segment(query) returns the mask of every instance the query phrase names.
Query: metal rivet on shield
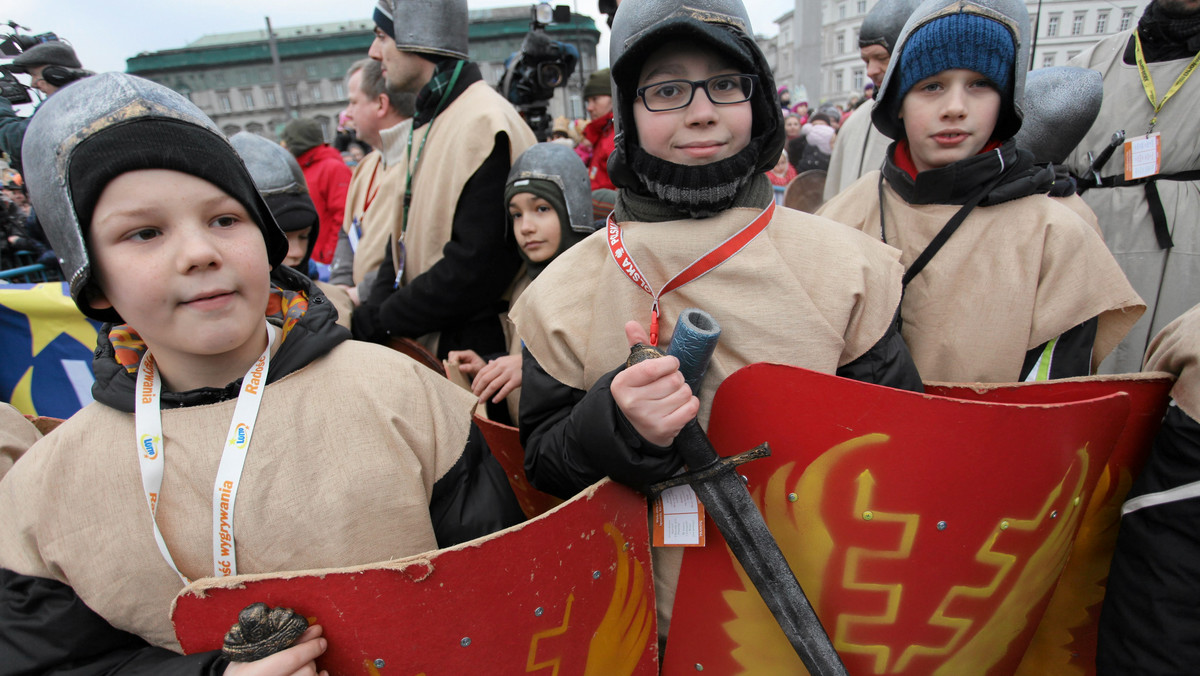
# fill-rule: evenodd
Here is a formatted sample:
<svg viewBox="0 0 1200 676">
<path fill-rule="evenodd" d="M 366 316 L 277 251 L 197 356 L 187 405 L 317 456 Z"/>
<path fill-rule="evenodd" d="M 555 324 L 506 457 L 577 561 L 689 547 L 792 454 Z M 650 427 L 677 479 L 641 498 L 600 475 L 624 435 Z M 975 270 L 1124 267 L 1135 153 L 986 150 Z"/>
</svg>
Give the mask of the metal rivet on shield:
<svg viewBox="0 0 1200 676">
<path fill-rule="evenodd" d="M 788 493 L 787 498 L 789 502 L 795 502 L 799 499 L 797 494 L 793 492 L 794 493 Z"/>
<path fill-rule="evenodd" d="M 703 665 L 699 663 L 695 663 L 695 670 L 698 671 L 703 671 L 704 669 Z"/>
<path fill-rule="evenodd" d="M 593 579 L 600 579 L 601 575 L 600 570 L 599 572 L 598 570 L 593 572 Z"/>
<path fill-rule="evenodd" d="M 873 512 L 871 511 L 866 511 L 862 514 L 864 520 L 869 521 L 873 519 Z"/>
<path fill-rule="evenodd" d="M 384 667 L 386 662 L 382 659 L 375 659 L 374 661 L 374 665 L 375 667 L 380 669 Z"/>
<path fill-rule="evenodd" d="M 1074 505 L 1076 505 L 1076 506 L 1080 504 L 1081 498 L 1077 496 L 1077 497 L 1074 498 Z"/>
<path fill-rule="evenodd" d="M 630 548 L 630 543 L 626 542 L 623 545 L 623 551 L 628 551 Z"/>
<path fill-rule="evenodd" d="M 937 530 L 942 531 L 944 531 L 947 527 L 947 523 L 944 521 L 940 521 L 936 523 Z"/>
<path fill-rule="evenodd" d="M 742 479 L 743 483 L 748 484 L 749 480 L 747 479 L 749 478 L 744 475 L 740 475 L 741 479 Z"/>
<path fill-rule="evenodd" d="M 1052 511 L 1050 515 L 1051 520 L 1052 519 L 1056 519 L 1058 515 L 1058 512 L 1056 511 Z"/>
<path fill-rule="evenodd" d="M 471 643 L 471 639 L 468 637 L 463 637 L 460 642 L 461 646 L 464 647 L 468 647 Z"/>
<path fill-rule="evenodd" d="M 1001 522 L 1000 527 L 1001 530 L 1006 530 L 1008 529 L 1010 524 L 1007 520 Z"/>
<path fill-rule="evenodd" d="M 543 615 L 544 611 L 545 610 L 541 607 L 537 607 L 534 612 L 535 616 L 539 617 Z"/>
</svg>

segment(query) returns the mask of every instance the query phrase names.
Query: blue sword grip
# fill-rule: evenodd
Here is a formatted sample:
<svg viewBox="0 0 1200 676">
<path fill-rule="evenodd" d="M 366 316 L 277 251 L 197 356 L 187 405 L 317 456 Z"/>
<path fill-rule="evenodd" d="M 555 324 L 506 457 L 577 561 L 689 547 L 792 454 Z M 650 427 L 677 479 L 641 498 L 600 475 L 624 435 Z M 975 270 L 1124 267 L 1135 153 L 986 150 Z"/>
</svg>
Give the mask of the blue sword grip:
<svg viewBox="0 0 1200 676">
<path fill-rule="evenodd" d="M 695 308 L 689 308 L 682 311 L 676 324 L 667 354 L 676 357 L 680 363 L 680 370 L 693 393 L 698 395 L 703 378 L 721 333 L 721 328 L 715 319 L 705 311 Z"/>
</svg>

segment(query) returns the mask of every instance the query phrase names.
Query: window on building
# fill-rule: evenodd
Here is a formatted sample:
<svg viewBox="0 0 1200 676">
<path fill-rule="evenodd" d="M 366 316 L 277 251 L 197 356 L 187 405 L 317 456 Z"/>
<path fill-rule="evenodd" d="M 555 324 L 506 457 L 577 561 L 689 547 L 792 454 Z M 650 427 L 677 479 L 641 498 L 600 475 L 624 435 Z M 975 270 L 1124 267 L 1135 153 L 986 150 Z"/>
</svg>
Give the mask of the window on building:
<svg viewBox="0 0 1200 676">
<path fill-rule="evenodd" d="M 278 105 L 276 90 L 272 87 L 270 88 L 264 89 L 265 98 L 268 106 L 273 107 Z"/>
<path fill-rule="evenodd" d="M 228 93 L 222 93 L 218 95 L 218 101 L 221 112 L 230 113 L 232 109 L 231 99 Z"/>
<path fill-rule="evenodd" d="M 286 95 L 288 103 L 292 106 L 298 106 L 300 102 L 298 90 L 295 86 L 286 89 Z"/>
<path fill-rule="evenodd" d="M 314 84 L 310 86 L 310 96 L 313 101 L 322 101 L 322 92 L 319 84 Z"/>
<path fill-rule="evenodd" d="M 835 71 L 834 90 L 837 92 L 841 92 L 844 88 L 844 74 L 842 70 Z"/>
<path fill-rule="evenodd" d="M 244 106 L 246 110 L 252 110 L 254 107 L 254 97 L 252 91 L 246 91 L 242 93 L 242 98 Z"/>
<path fill-rule="evenodd" d="M 1097 16 L 1095 33 L 1099 34 L 1103 34 L 1107 33 L 1107 28 L 1109 13 L 1107 12 L 1099 12 Z"/>
<path fill-rule="evenodd" d="M 222 128 L 223 133 L 227 136 L 232 136 L 240 132 L 241 128 L 237 125 L 231 125 L 227 125 Z"/>
<path fill-rule="evenodd" d="M 307 64 L 305 67 L 306 75 L 310 78 L 314 78 L 318 77 L 317 69 L 315 64 Z"/>
<path fill-rule="evenodd" d="M 1073 59 L 1080 54 L 1080 50 L 1072 50 L 1067 52 L 1067 60 L 1069 61 Z"/>
<path fill-rule="evenodd" d="M 1044 53 L 1042 67 L 1052 67 L 1055 65 L 1056 55 L 1055 53 L 1049 53 L 1045 54 Z"/>
<path fill-rule="evenodd" d="M 1082 35 L 1083 31 L 1084 22 L 1086 14 L 1084 13 L 1078 12 L 1074 14 L 1071 33 L 1073 36 Z"/>
<path fill-rule="evenodd" d="M 857 0 L 856 13 L 860 15 L 867 13 L 867 4 L 866 0 Z"/>
<path fill-rule="evenodd" d="M 1122 11 L 1122 16 L 1119 30 L 1122 31 L 1128 30 L 1132 24 L 1133 10 L 1127 9 Z"/>
<path fill-rule="evenodd" d="M 334 82 L 335 97 L 338 101 L 348 99 L 345 87 L 344 81 L 338 80 Z"/>
<path fill-rule="evenodd" d="M 846 19 L 846 7 L 845 3 L 840 3 L 838 6 L 838 19 Z"/>
<path fill-rule="evenodd" d="M 214 79 L 217 85 L 221 86 L 225 85 L 225 74 L 222 72 L 218 72 L 214 74 Z"/>
<path fill-rule="evenodd" d="M 863 69 L 858 68 L 853 71 L 853 87 L 855 91 L 859 91 L 863 90 L 865 83 L 865 74 Z"/>
<path fill-rule="evenodd" d="M 1059 14 L 1053 14 L 1049 16 L 1047 23 L 1046 36 L 1050 37 L 1054 37 L 1058 35 L 1058 30 L 1060 18 Z"/>
<path fill-rule="evenodd" d="M 836 49 L 835 53 L 839 55 L 845 53 L 845 38 L 844 34 L 838 33 L 836 37 Z"/>
</svg>

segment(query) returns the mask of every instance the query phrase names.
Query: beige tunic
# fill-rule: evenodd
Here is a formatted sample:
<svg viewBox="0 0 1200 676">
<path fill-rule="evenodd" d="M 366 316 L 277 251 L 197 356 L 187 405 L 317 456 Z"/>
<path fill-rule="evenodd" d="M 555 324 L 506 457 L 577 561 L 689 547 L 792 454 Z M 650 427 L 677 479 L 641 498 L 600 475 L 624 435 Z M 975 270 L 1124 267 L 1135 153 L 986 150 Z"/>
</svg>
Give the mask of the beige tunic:
<svg viewBox="0 0 1200 676">
<path fill-rule="evenodd" d="M 423 140 L 425 145 L 413 179 L 413 198 L 405 236 L 406 258 L 402 283 L 406 284 L 442 259 L 444 246 L 450 241 L 454 217 L 462 190 L 493 149 L 497 132 L 504 132 L 508 138 L 510 158 L 514 158 L 536 143 L 536 137 L 514 108 L 485 82 L 479 81 L 469 86 L 433 121 L 412 132 L 414 160 Z M 393 260 L 400 261 L 398 244 L 403 224 L 399 220 L 393 223 Z M 420 338 L 421 343 L 436 353 L 437 333 Z M 503 212 L 504 204 L 496 204 L 497 212 Z"/>
<path fill-rule="evenodd" d="M 738 254 L 704 276 L 661 297 L 660 342 L 667 345 L 680 311 L 695 307 L 709 312 L 723 329 L 701 390 L 701 423 L 706 424 L 713 394 L 722 380 L 740 367 L 762 361 L 785 363 L 829 373 L 863 355 L 886 333 L 899 299 L 900 268 L 895 251 L 859 235 L 843 231 L 827 220 L 778 206 L 770 226 Z M 629 353 L 623 325 L 633 319 L 649 327 L 652 297 L 625 275 L 613 259 L 603 230 L 562 253 L 528 288 L 511 311 L 522 340 L 548 374 L 569 387 L 586 390 L 602 375 L 623 364 Z M 758 209 L 730 209 L 710 219 L 622 224 L 624 243 L 652 287 L 659 290 L 670 278 L 759 216 Z"/>
<path fill-rule="evenodd" d="M 1112 350 L 1144 310 L 1144 306 L 1093 229 L 1069 208 L 1045 195 L 1034 195 L 993 206 L 976 208 L 924 270 L 906 288 L 902 308 L 902 332 L 924 381 L 1011 382 L 1018 380 L 1026 352 L 1093 317 L 1100 317 L 1091 361 L 1093 369 Z M 901 263 L 910 265 L 959 208 L 955 205 L 909 205 L 890 186 L 885 186 L 887 242 L 902 250 Z M 871 172 L 823 207 L 819 212 L 876 237 L 880 237 L 879 172 Z"/>
<path fill-rule="evenodd" d="M 347 341 L 310 365 L 266 387 L 237 497 L 234 525 L 239 573 L 260 573 L 348 566 L 410 555 L 437 548 L 428 506 L 434 483 L 460 458 L 469 429 L 473 398 L 423 366 L 385 347 Z M 0 485 L 0 565 L 21 574 L 66 582 L 87 605 L 117 628 L 137 634 L 153 644 L 179 651 L 169 617 L 172 601 L 183 585 L 157 549 L 141 482 L 133 416 L 93 402 L 28 451 Z M 191 580 L 212 575 L 212 490 L 225 436 L 236 401 L 163 411 L 165 477 L 158 508 L 158 523 L 174 560 Z"/>
<path fill-rule="evenodd" d="M 1170 394 L 1177 405 L 1194 420 L 1200 420 L 1200 305 L 1197 305 L 1171 323 L 1158 334 L 1151 344 L 1144 366 L 1145 371 L 1165 371 L 1178 376 Z"/>
<path fill-rule="evenodd" d="M 871 114 L 875 103 L 873 99 L 864 103 L 855 110 L 838 131 L 827 173 L 824 194 L 824 198 L 827 202 L 867 172 L 881 168 L 887 149 L 892 141 L 872 125 Z"/>
<path fill-rule="evenodd" d="M 36 427 L 15 408 L 9 404 L 0 402 L 0 478 L 1 480 L 14 464 L 42 435 Z"/>
<path fill-rule="evenodd" d="M 1200 301 L 1200 182 L 1158 181 L 1157 187 L 1175 246 L 1167 253 L 1158 246 L 1143 186 L 1091 189 L 1083 197 L 1099 217 L 1106 243 L 1133 286 L 1147 304 L 1147 311 L 1101 369 L 1105 373 L 1138 372 L 1150 339 L 1172 321 Z M 1117 129 L 1126 129 L 1128 139 L 1145 133 L 1153 112 L 1135 65 L 1124 64 L 1123 54 L 1132 31 L 1125 31 L 1104 39 L 1070 63 L 1101 72 L 1105 84 L 1102 108 L 1090 131 L 1065 163 L 1077 175 L 1084 175 L 1088 166 L 1087 152 L 1100 153 Z M 1200 76 L 1193 74 L 1160 112 L 1155 130 L 1162 134 L 1162 174 L 1200 169 Z M 1148 64 L 1159 98 L 1163 96 L 1191 59 Z M 1123 174 L 1124 149 L 1119 147 L 1100 174 L 1105 177 Z"/>
<path fill-rule="evenodd" d="M 361 232 L 354 254 L 353 281 L 356 286 L 362 284 L 365 276 L 378 270 L 385 257 L 388 239 L 398 228 L 402 216 L 406 174 L 406 140 L 411 131 L 412 120 L 408 120 L 380 132 L 384 147 L 367 155 L 355 168 L 347 196 L 343 230 L 349 235 L 355 219 L 360 219 Z M 365 209 L 369 194 L 375 194 L 369 209 Z"/>
</svg>

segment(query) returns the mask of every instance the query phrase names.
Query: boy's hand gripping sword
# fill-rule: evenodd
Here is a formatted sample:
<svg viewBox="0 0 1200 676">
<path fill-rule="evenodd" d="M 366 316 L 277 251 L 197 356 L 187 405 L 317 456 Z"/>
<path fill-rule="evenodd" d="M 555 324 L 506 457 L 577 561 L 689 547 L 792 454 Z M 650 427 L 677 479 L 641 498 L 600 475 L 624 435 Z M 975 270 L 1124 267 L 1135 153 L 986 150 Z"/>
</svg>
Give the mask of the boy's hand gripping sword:
<svg viewBox="0 0 1200 676">
<path fill-rule="evenodd" d="M 684 482 L 691 485 L 809 672 L 813 676 L 846 675 L 846 669 L 752 498 L 746 485 L 736 471 L 736 466 L 749 460 L 770 455 L 766 444 L 745 453 L 727 458 L 720 458 L 697 420 L 693 418 L 676 437 L 673 444 L 689 468 L 689 472 L 650 488 L 653 493 Z M 679 317 L 668 353 L 680 359 L 680 369 L 693 392 L 697 392 L 720 333 L 720 327 L 710 315 L 698 309 L 686 309 Z M 664 355 L 655 348 L 640 344 L 633 346 L 627 365 Z"/>
</svg>

